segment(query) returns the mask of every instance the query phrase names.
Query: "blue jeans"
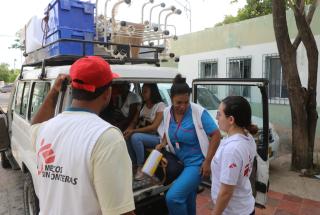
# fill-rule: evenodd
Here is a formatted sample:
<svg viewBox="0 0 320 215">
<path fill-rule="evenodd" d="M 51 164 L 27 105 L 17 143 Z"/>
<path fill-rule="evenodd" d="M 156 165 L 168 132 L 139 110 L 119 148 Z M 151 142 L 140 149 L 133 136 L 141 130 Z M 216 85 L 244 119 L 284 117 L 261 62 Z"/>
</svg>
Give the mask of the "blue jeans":
<svg viewBox="0 0 320 215">
<path fill-rule="evenodd" d="M 143 133 L 135 133 L 131 136 L 130 141 L 133 152 L 133 156 L 134 155 L 136 159 L 136 163 L 138 166 L 142 166 L 144 162 L 145 156 L 145 152 L 144 147 L 151 148 L 153 148 L 160 143 L 160 138 L 158 135 Z M 132 159 L 133 163 L 135 159 L 133 157 Z M 130 147 L 128 147 L 129 151 L 131 150 Z"/>
<path fill-rule="evenodd" d="M 180 176 L 175 180 L 166 195 L 166 201 L 169 212 L 170 215 L 196 215 L 196 202 L 197 188 L 201 181 L 200 166 L 186 166 Z"/>
</svg>

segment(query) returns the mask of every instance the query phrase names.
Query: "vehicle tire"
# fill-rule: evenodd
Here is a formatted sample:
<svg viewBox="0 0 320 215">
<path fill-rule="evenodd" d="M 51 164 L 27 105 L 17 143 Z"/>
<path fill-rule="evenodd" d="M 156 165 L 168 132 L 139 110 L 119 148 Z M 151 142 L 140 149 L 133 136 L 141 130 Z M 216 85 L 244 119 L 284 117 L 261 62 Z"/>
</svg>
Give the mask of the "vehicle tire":
<svg viewBox="0 0 320 215">
<path fill-rule="evenodd" d="M 256 189 L 257 173 L 257 160 L 255 157 L 254 161 L 251 174 L 250 177 L 250 181 L 252 189 L 252 193 L 255 198 L 256 196 L 256 192 L 257 194 Z"/>
<path fill-rule="evenodd" d="M 5 154 L 5 152 L 1 152 L 1 164 L 2 168 L 7 169 L 11 168 L 11 165 L 8 159 Z"/>
<path fill-rule="evenodd" d="M 25 215 L 35 215 L 39 214 L 39 201 L 35 193 L 35 192 L 31 175 L 30 173 L 26 173 L 25 175 L 24 188 L 24 205 Z"/>
</svg>

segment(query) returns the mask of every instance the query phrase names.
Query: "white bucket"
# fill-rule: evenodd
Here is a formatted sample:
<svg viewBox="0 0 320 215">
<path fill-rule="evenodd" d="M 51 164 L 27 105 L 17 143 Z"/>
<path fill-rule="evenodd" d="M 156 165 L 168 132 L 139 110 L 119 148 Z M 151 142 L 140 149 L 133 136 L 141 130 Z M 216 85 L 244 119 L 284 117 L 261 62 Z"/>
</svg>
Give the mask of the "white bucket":
<svg viewBox="0 0 320 215">
<path fill-rule="evenodd" d="M 150 154 L 145 163 L 141 171 L 150 176 L 153 176 L 156 170 L 163 155 L 163 154 L 156 150 L 153 150 Z"/>
</svg>

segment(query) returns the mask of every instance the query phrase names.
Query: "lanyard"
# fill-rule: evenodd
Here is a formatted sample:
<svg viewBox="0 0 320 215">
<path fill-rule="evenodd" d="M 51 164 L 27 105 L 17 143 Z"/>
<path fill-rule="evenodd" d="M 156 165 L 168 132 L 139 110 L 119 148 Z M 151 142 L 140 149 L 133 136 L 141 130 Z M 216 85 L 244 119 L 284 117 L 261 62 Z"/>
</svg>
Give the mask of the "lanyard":
<svg viewBox="0 0 320 215">
<path fill-rule="evenodd" d="M 178 141 L 177 132 L 178 132 L 181 126 L 182 121 L 183 119 L 178 123 L 178 125 L 174 133 L 174 137 L 176 140 L 177 143 Z"/>
<path fill-rule="evenodd" d="M 179 143 L 177 134 L 181 126 L 182 122 L 183 121 L 186 114 L 185 112 L 184 114 L 180 122 L 179 122 L 177 127 L 174 133 L 174 135 L 173 135 L 176 141 L 176 147 L 179 148 Z M 174 115 L 172 109 L 171 112 L 171 116 L 174 120 Z"/>
</svg>

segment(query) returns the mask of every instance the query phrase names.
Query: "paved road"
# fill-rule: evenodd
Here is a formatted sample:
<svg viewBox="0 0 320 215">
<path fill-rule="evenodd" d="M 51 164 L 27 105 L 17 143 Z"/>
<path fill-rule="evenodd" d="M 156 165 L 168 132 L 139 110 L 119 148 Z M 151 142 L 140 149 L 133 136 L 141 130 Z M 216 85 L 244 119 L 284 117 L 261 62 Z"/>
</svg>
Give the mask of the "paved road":
<svg viewBox="0 0 320 215">
<path fill-rule="evenodd" d="M 0 168 L 0 215 L 24 215 L 23 194 L 23 173 L 19 170 L 6 170 L 1 167 Z"/>
<path fill-rule="evenodd" d="M 0 107 L 4 109 L 6 111 L 8 103 L 8 100 L 10 96 L 10 93 L 0 93 Z"/>
<path fill-rule="evenodd" d="M 0 215 L 24 215 L 23 194 L 23 173 L 19 170 L 10 170 L 4 169 L 0 166 Z M 0 106 L 5 109 L 7 105 L 10 93 L 0 93 Z"/>
</svg>

